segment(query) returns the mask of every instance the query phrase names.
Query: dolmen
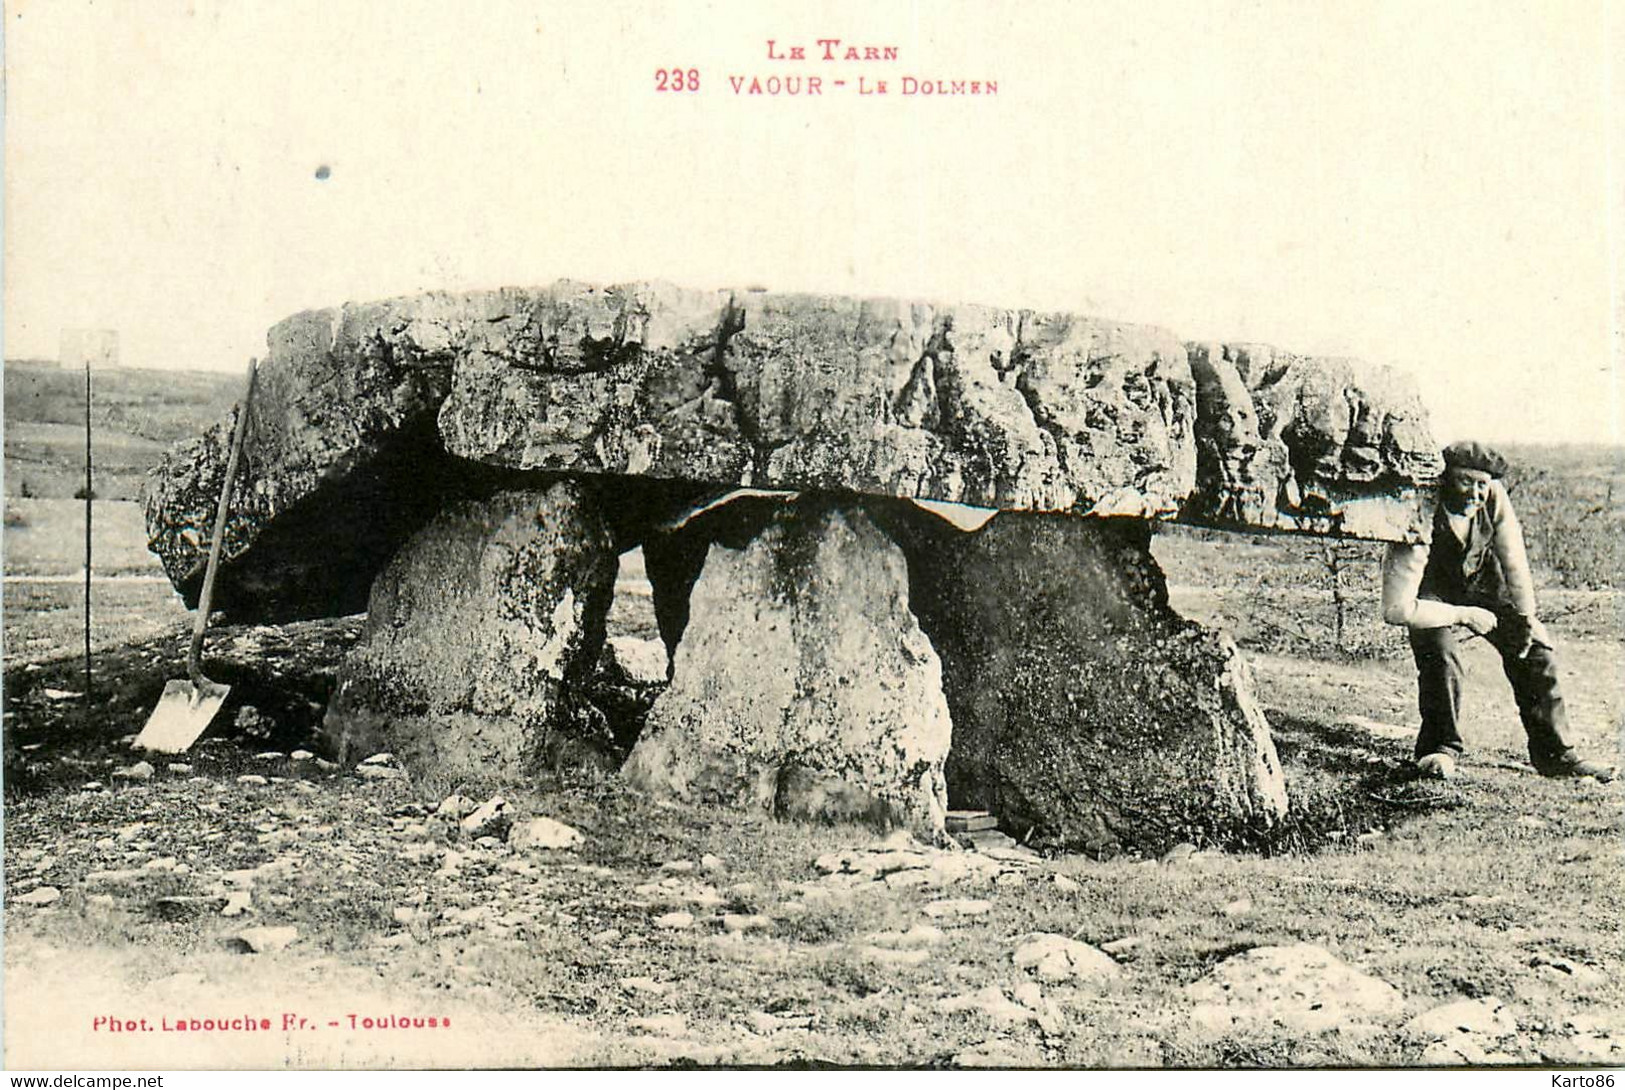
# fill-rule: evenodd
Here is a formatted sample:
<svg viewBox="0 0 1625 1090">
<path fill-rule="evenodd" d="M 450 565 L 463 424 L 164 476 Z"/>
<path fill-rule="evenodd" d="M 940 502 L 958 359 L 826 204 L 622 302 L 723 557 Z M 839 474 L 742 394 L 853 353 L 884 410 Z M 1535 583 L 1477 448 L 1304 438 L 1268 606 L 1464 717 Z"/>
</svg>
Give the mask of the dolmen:
<svg viewBox="0 0 1625 1090">
<path fill-rule="evenodd" d="M 940 835 L 949 807 L 986 809 L 1027 842 L 1108 854 L 1273 822 L 1287 812 L 1286 784 L 1246 665 L 1228 635 L 1177 616 L 1149 545 L 1155 522 L 1393 541 L 1426 541 L 1439 462 L 1422 405 L 1405 377 L 1354 361 L 1300 356 L 1253 344 L 1187 343 L 1161 329 L 1069 314 L 879 299 L 562 282 L 543 288 L 418 296 L 297 314 L 271 329 L 230 512 L 215 602 L 234 621 L 272 623 L 366 611 L 363 633 L 340 672 L 324 725 L 332 748 L 351 761 L 386 748 L 423 773 L 513 781 L 590 752 L 648 793 L 807 820 L 853 820 Z M 194 607 L 237 411 L 166 455 L 144 492 L 149 541 L 179 592 Z M 642 547 L 668 675 L 636 723 L 601 699 L 606 626 L 620 554 Z"/>
</svg>

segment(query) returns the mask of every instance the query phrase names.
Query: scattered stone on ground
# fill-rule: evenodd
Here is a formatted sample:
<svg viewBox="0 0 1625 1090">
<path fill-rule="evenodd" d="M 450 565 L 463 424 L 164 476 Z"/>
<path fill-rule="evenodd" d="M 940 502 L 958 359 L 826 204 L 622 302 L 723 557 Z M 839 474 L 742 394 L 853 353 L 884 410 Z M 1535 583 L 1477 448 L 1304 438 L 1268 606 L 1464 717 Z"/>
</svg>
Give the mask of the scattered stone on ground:
<svg viewBox="0 0 1625 1090">
<path fill-rule="evenodd" d="M 1560 984 L 1573 984 L 1588 987 L 1603 983 L 1607 978 L 1603 972 L 1589 965 L 1556 954 L 1540 953 L 1532 957 L 1529 963 L 1530 967 L 1541 970 L 1544 977 Z"/>
<path fill-rule="evenodd" d="M 61 890 L 50 886 L 41 886 L 27 893 L 19 896 L 6 898 L 12 902 L 36 907 L 40 907 L 52 904 L 59 900 L 62 895 Z"/>
<path fill-rule="evenodd" d="M 1321 947 L 1309 944 L 1286 946 L 1264 946 L 1230 957 L 1184 990 L 1194 1004 L 1192 1024 L 1210 1033 L 1227 1033 L 1239 1029 L 1278 1025 L 1293 1031 L 1314 1032 L 1391 1018 L 1403 1010 L 1403 999 L 1398 990 L 1386 982 L 1352 968 Z"/>
<path fill-rule="evenodd" d="M 435 810 L 435 816 L 459 822 L 478 808 L 478 803 L 462 795 L 454 794 L 444 799 Z"/>
<path fill-rule="evenodd" d="M 257 954 L 275 952 L 283 949 L 298 939 L 300 933 L 296 927 L 285 926 L 281 927 L 262 927 L 250 928 L 238 933 L 235 937 L 248 952 Z"/>
<path fill-rule="evenodd" d="M 1513 1035 L 1518 1032 L 1517 1020 L 1503 1001 L 1493 998 L 1459 1000 L 1434 1007 L 1406 1023 L 1403 1029 L 1416 1035 L 1444 1039 L 1459 1034 L 1466 1034 L 1495 1040 Z"/>
<path fill-rule="evenodd" d="M 975 852 L 943 851 L 921 847 L 909 839 L 877 848 L 854 848 L 823 854 L 813 864 L 828 876 L 827 881 L 852 883 L 877 880 L 892 889 L 923 887 L 939 888 L 959 884 L 974 885 L 995 883 L 1002 874 L 1024 869 L 1033 863 L 1028 858 L 997 858 Z"/>
<path fill-rule="evenodd" d="M 1543 1055 L 1544 1062 L 1607 1064 L 1614 1067 L 1625 1061 L 1625 1030 L 1606 1015 L 1576 1013 L 1565 1018 L 1562 1027 L 1569 1035 L 1550 1042 L 1549 1055 Z"/>
<path fill-rule="evenodd" d="M 945 934 L 941 929 L 927 925 L 916 925 L 905 932 L 889 931 L 873 933 L 866 937 L 867 942 L 877 947 L 902 948 L 932 946 L 944 940 Z"/>
<path fill-rule="evenodd" d="M 117 769 L 111 773 L 111 778 L 136 781 L 143 781 L 152 779 L 155 774 L 155 767 L 144 760 L 127 767 Z"/>
<path fill-rule="evenodd" d="M 925 949 L 901 949 L 871 945 L 859 946 L 857 951 L 860 957 L 877 964 L 897 966 L 908 966 L 922 964 L 930 958 L 930 951 Z"/>
<path fill-rule="evenodd" d="M 619 980 L 620 986 L 629 993 L 636 994 L 643 994 L 657 996 L 666 994 L 670 990 L 668 985 L 646 976 L 624 977 Z"/>
<path fill-rule="evenodd" d="M 1444 1038 L 1432 1041 L 1422 1052 L 1418 1058 L 1420 1066 L 1489 1066 L 1518 1063 L 1518 1058 L 1507 1053 L 1485 1049 L 1485 1040 L 1472 1034 L 1456 1033 Z"/>
<path fill-rule="evenodd" d="M 242 774 L 235 779 L 237 783 L 250 786 L 265 786 L 269 784 L 269 780 L 263 776 L 255 774 Z"/>
<path fill-rule="evenodd" d="M 982 915 L 992 910 L 993 903 L 987 900 L 958 898 L 934 901 L 924 905 L 922 910 L 930 917 L 949 919 Z"/>
<path fill-rule="evenodd" d="M 1112 979 L 1121 975 L 1122 969 L 1108 954 L 1092 946 L 1059 934 L 1040 933 L 1032 936 L 1015 951 L 1013 958 L 1016 967 L 1034 971 L 1040 979 L 1053 982 L 1074 980 L 1085 981 Z"/>
<path fill-rule="evenodd" d="M 710 885 L 689 879 L 674 876 L 638 885 L 632 890 L 636 896 L 649 899 L 650 903 L 666 905 L 686 905 L 705 910 L 717 908 L 725 904 L 726 900 Z"/>
<path fill-rule="evenodd" d="M 220 915 L 227 917 L 235 917 L 251 910 L 252 906 L 252 893 L 246 890 L 238 890 L 230 892 L 220 910 Z"/>
<path fill-rule="evenodd" d="M 658 927 L 670 930 L 678 930 L 687 929 L 693 926 L 695 922 L 694 914 L 684 911 L 675 911 L 655 917 L 653 922 Z"/>
<path fill-rule="evenodd" d="M 243 734 L 251 737 L 257 735 L 262 737 L 275 727 L 275 723 L 254 706 L 246 704 L 239 708 L 234 721 L 235 728 Z"/>
<path fill-rule="evenodd" d="M 975 992 L 943 997 L 937 1001 L 936 1008 L 943 1013 L 977 1012 L 984 1015 L 997 1024 L 1011 1026 L 1039 1022 L 1038 1012 L 1011 1001 L 997 985 L 989 985 Z"/>
<path fill-rule="evenodd" d="M 506 799 L 499 795 L 491 798 L 460 821 L 460 827 L 464 835 L 476 839 L 483 836 L 500 836 L 508 831 L 512 823 L 512 819 Z"/>
<path fill-rule="evenodd" d="M 678 1013 L 630 1019 L 628 1023 L 629 1028 L 648 1034 L 659 1036 L 681 1036 L 687 1033 L 687 1019 Z"/>
<path fill-rule="evenodd" d="M 515 823 L 509 831 L 507 841 L 510 847 L 517 849 L 567 850 L 583 843 L 584 838 L 579 831 L 570 826 L 547 817 L 537 817 Z"/>
<path fill-rule="evenodd" d="M 738 914 L 730 913 L 723 915 L 722 920 L 725 931 L 732 933 L 747 933 L 754 930 L 766 930 L 772 927 L 772 919 L 766 915 L 756 914 Z"/>
</svg>

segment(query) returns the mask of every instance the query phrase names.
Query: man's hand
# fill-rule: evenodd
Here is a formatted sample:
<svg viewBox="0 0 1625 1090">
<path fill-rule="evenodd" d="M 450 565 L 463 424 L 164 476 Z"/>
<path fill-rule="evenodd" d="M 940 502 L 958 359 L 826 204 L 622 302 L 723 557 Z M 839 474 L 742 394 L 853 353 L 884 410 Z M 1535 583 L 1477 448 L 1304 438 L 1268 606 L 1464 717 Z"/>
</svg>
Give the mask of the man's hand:
<svg viewBox="0 0 1625 1090">
<path fill-rule="evenodd" d="M 1476 607 L 1460 607 L 1459 623 L 1464 625 L 1478 635 L 1486 636 L 1497 627 L 1497 617 L 1491 610 Z"/>
<path fill-rule="evenodd" d="M 1551 638 L 1544 625 L 1537 618 L 1512 606 L 1496 608 L 1498 640 L 1503 649 L 1511 652 L 1514 657 L 1521 659 L 1527 656 L 1534 646 L 1539 645 L 1549 650 L 1553 649 Z"/>
</svg>

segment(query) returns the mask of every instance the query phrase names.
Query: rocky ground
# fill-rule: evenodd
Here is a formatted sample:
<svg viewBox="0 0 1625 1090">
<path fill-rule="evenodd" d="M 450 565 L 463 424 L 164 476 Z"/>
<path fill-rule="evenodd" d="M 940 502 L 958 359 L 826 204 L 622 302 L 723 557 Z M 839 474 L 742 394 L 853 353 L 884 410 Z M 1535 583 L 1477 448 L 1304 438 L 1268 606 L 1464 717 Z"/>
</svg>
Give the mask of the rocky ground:
<svg viewBox="0 0 1625 1090">
<path fill-rule="evenodd" d="M 802 827 L 710 808 L 653 805 L 604 774 L 547 774 L 522 790 L 410 779 L 385 755 L 346 771 L 304 748 L 354 621 L 221 632 L 208 668 L 236 690 L 223 722 L 184 759 L 144 758 L 127 747 L 166 677 L 179 676 L 179 640 L 131 643 L 99 668 L 122 683 L 85 703 L 72 659 L 7 671 L 6 1041 L 9 1066 L 284 1066 L 963 1065 L 1093 1067 L 1620 1063 L 1625 1060 L 1625 989 L 1621 989 L 1620 786 L 1540 780 L 1516 758 L 1516 725 L 1497 710 L 1482 753 L 1460 781 L 1417 783 L 1404 767 L 1403 671 L 1379 663 L 1336 666 L 1265 657 L 1255 665 L 1296 802 L 1291 828 L 1256 853 L 1228 853 L 1189 843 L 1158 859 L 1041 857 L 999 834 L 972 845 L 924 845 L 851 827 Z M 1571 646 L 1577 708 L 1617 715 L 1618 644 Z M 268 1031 L 172 1028 L 248 1017 L 267 1019 Z M 152 1027 L 115 1032 L 97 1017 Z M 1473 662 L 1482 687 L 1494 662 Z"/>
<path fill-rule="evenodd" d="M 161 583 L 97 583 L 95 685 L 85 700 L 74 584 L 7 582 L 5 701 L 6 1061 L 9 1067 L 972 1065 L 1087 1067 L 1625 1063 L 1621 861 L 1622 786 L 1541 780 L 1528 769 L 1498 661 L 1480 646 L 1469 657 L 1474 755 L 1458 781 L 1418 783 L 1406 772 L 1415 694 L 1401 639 L 1370 622 L 1372 602 L 1357 602 L 1351 656 L 1262 624 L 1330 633 L 1309 567 L 1289 571 L 1268 547 L 1170 537 L 1156 543 L 1182 613 L 1235 628 L 1249 654 L 1294 802 L 1288 821 L 1245 851 L 1188 843 L 1159 858 L 1038 857 L 994 836 L 975 849 L 890 841 L 854 826 L 804 827 L 703 807 L 655 806 L 610 776 L 559 770 L 517 790 L 477 780 L 414 781 L 385 758 L 349 771 L 322 761 L 313 735 L 359 619 L 221 630 L 210 635 L 207 672 L 234 687 L 226 709 L 193 753 L 166 760 L 128 748 L 169 679 L 183 676 L 185 612 Z M 1591 754 L 1618 753 L 1625 698 L 1617 596 L 1598 591 L 1571 602 L 1547 591 L 1573 718 Z M 623 572 L 610 627 L 625 638 L 653 635 L 635 571 Z M 270 1030 L 191 1030 L 192 1021 L 265 1018 Z M 484 828 L 464 823 L 499 794 L 505 804 Z"/>
</svg>

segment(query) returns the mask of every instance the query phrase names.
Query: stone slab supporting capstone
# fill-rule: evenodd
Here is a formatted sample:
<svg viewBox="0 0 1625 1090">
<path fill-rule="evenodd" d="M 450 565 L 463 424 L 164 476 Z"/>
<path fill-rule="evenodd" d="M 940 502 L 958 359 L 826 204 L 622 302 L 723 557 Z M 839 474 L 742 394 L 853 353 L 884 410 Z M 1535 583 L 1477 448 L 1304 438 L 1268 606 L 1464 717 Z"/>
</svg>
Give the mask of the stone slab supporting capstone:
<svg viewBox="0 0 1625 1090">
<path fill-rule="evenodd" d="M 756 808 L 789 818 L 863 821 L 877 825 L 904 825 L 929 836 L 941 832 L 946 808 L 942 768 L 952 736 L 940 662 L 909 609 L 908 577 L 902 552 L 855 503 L 805 497 L 777 507 L 764 529 L 740 549 L 712 544 L 689 598 L 689 617 L 677 650 L 670 688 L 658 698 L 622 772 L 634 786 L 667 797 Z"/>
<path fill-rule="evenodd" d="M 1428 486 L 1440 468 L 1419 403 L 1403 379 L 1349 362 L 1287 355 L 1258 345 L 1186 345 L 1167 330 L 1074 314 L 819 295 L 693 291 L 655 282 L 599 287 L 562 280 L 548 287 L 420 296 L 298 314 L 272 327 L 226 541 L 217 601 L 235 620 L 280 621 L 353 612 L 364 603 L 364 589 L 404 541 L 445 503 L 568 474 L 641 479 L 694 494 L 743 486 L 928 499 L 1005 509 L 1164 518 L 1221 526 L 1419 542 L 1432 530 Z M 172 450 L 144 490 L 150 545 L 189 602 L 196 599 L 231 422 Z"/>
<path fill-rule="evenodd" d="M 373 583 L 363 636 L 342 666 L 323 728 L 344 759 L 354 761 L 380 751 L 393 752 L 414 770 L 497 779 L 520 779 L 542 762 L 566 759 L 566 750 L 600 749 L 609 768 L 613 742 L 605 722 L 579 693 L 599 655 L 617 568 L 615 548 L 594 494 L 576 482 L 559 482 L 544 491 L 507 492 L 450 506 L 413 536 Z"/>
<path fill-rule="evenodd" d="M 691 593 L 713 544 L 737 551 L 745 549 L 790 499 L 784 494 L 775 496 L 739 495 L 684 520 L 679 526 L 653 531 L 643 539 L 645 569 L 652 588 L 652 602 L 659 634 L 673 657 L 689 621 Z"/>
<path fill-rule="evenodd" d="M 1165 581 L 1149 551 L 1150 524 L 1134 519 L 1097 520 L 1004 511 L 970 534 L 910 505 L 870 505 L 908 554 L 911 605 L 943 662 L 944 687 L 955 727 L 946 773 L 951 804 L 993 811 L 1006 830 L 1033 843 L 1110 855 L 1129 847 L 1155 851 L 1181 840 L 1273 820 L 1287 811 L 1284 778 L 1246 666 L 1228 636 L 1181 619 L 1168 607 Z"/>
</svg>

